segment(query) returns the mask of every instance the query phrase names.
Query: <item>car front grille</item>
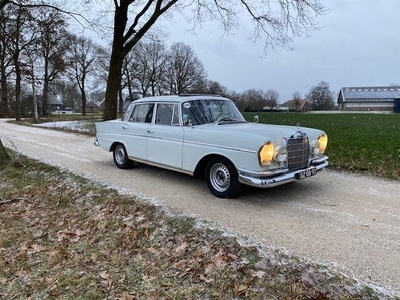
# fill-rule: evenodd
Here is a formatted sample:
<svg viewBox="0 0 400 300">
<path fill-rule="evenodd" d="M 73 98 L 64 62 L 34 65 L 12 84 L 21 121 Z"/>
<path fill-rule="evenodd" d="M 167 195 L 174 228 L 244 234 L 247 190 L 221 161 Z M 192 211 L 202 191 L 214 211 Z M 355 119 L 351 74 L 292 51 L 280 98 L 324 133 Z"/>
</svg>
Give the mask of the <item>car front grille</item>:
<svg viewBox="0 0 400 300">
<path fill-rule="evenodd" d="M 308 167 L 309 155 L 309 141 L 308 137 L 303 134 L 299 135 L 301 136 L 289 138 L 287 143 L 288 163 L 288 168 L 291 170 L 296 170 Z"/>
</svg>

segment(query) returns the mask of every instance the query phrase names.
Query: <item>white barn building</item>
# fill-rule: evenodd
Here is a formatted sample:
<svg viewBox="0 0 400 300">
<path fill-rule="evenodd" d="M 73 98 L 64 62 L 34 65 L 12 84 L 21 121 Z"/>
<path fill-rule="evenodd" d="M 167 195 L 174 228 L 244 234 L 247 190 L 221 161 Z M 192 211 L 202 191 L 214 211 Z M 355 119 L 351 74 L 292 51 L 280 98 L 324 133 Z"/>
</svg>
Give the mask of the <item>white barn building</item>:
<svg viewBox="0 0 400 300">
<path fill-rule="evenodd" d="M 387 111 L 394 112 L 394 103 L 396 98 L 400 98 L 400 86 L 377 86 L 375 87 L 342 87 L 339 93 L 337 102 L 338 104 L 338 110 L 347 111 Z"/>
</svg>

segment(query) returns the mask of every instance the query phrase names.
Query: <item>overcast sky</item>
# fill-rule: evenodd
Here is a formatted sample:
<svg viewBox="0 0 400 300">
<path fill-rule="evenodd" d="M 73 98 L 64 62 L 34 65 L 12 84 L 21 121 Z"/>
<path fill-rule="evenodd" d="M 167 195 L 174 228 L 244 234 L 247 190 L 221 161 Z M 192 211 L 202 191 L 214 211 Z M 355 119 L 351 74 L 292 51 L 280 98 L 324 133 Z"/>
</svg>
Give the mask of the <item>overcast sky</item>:
<svg viewBox="0 0 400 300">
<path fill-rule="evenodd" d="M 195 34 L 186 32 L 191 27 L 187 23 L 178 21 L 174 24 L 168 24 L 167 29 L 170 33 L 167 43 L 180 42 L 191 45 L 204 65 L 210 80 L 218 81 L 229 89 L 239 92 L 252 88 L 267 90 L 274 89 L 280 94 L 278 102 L 282 103 L 292 98 L 293 93 L 297 91 L 304 97 L 312 87 L 322 81 L 328 82 L 332 91 L 337 92 L 344 86 L 370 86 L 400 84 L 400 0 L 328 0 L 323 2 L 333 11 L 319 18 L 319 25 L 324 28 L 308 37 L 295 38 L 292 51 L 279 48 L 269 51 L 267 56 L 263 57 L 263 45 L 255 46 L 248 40 L 251 25 L 249 20 L 241 25 L 241 29 L 234 35 L 227 36 L 213 23 L 204 24 L 202 29 L 197 29 Z"/>
</svg>

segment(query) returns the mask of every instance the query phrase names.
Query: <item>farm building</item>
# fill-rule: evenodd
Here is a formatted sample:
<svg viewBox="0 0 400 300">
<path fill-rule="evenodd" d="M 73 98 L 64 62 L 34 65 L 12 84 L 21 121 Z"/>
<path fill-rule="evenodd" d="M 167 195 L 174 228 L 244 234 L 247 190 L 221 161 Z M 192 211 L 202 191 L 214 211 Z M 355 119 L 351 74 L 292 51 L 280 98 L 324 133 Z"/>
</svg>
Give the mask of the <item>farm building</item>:
<svg viewBox="0 0 400 300">
<path fill-rule="evenodd" d="M 281 108 L 287 108 L 287 110 L 294 112 L 307 112 L 311 110 L 311 108 L 310 103 L 306 100 L 302 99 L 298 99 L 296 100 L 289 100 L 285 102 L 285 103 L 281 105 Z"/>
<path fill-rule="evenodd" d="M 383 111 L 394 112 L 394 103 L 396 98 L 400 98 L 400 86 L 377 86 L 375 87 L 342 87 L 339 93 L 338 100 L 337 99 L 338 106 L 338 110 L 345 111 Z"/>
</svg>

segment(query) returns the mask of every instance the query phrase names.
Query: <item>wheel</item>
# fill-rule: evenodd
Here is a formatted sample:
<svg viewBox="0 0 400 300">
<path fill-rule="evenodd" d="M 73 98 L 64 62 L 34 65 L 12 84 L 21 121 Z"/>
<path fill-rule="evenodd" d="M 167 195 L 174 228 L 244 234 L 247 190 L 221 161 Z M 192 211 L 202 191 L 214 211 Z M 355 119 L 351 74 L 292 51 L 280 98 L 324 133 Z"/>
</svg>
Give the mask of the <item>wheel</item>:
<svg viewBox="0 0 400 300">
<path fill-rule="evenodd" d="M 227 159 L 222 157 L 214 158 L 208 163 L 206 169 L 206 179 L 208 187 L 214 196 L 221 198 L 231 198 L 235 196 L 240 190 L 241 185 L 238 178 L 238 173 L 234 165 Z"/>
<path fill-rule="evenodd" d="M 114 147 L 113 154 L 114 161 L 117 167 L 121 169 L 128 169 L 133 167 L 133 161 L 129 159 L 125 147 L 121 144 L 119 144 Z"/>
</svg>

